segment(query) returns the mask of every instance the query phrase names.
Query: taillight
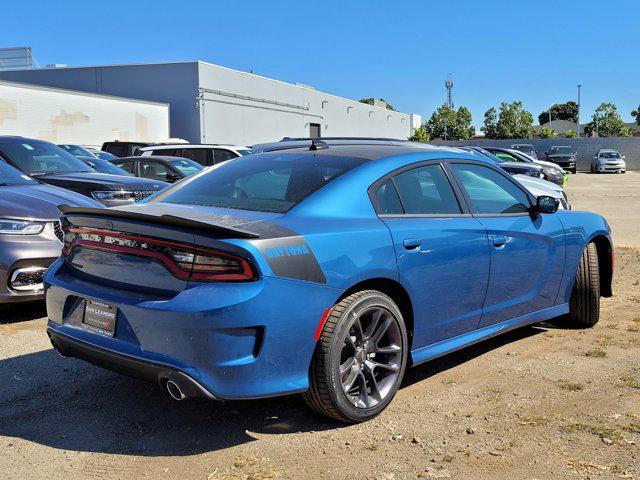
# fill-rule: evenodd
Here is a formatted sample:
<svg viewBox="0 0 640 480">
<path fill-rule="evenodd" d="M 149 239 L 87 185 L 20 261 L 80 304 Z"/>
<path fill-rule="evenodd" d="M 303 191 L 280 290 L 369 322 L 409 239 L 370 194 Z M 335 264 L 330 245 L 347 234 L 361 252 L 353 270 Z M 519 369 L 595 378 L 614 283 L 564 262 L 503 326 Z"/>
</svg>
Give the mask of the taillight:
<svg viewBox="0 0 640 480">
<path fill-rule="evenodd" d="M 249 281 L 256 280 L 257 276 L 250 262 L 242 256 L 228 252 L 180 243 L 119 232 L 93 230 L 84 228 L 65 228 L 63 256 L 67 256 L 77 246 L 104 251 L 110 251 L 151 258 L 157 261 L 167 268 L 177 278 L 202 282 L 223 281 Z"/>
</svg>

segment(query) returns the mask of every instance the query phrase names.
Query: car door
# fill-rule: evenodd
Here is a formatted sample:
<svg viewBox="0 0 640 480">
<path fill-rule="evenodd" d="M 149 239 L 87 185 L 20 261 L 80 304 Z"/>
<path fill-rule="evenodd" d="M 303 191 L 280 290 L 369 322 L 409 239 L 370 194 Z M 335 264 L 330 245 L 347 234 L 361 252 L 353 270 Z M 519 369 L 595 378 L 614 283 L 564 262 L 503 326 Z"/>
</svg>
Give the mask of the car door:
<svg viewBox="0 0 640 480">
<path fill-rule="evenodd" d="M 448 163 L 464 192 L 468 207 L 478 221 L 486 228 L 491 252 L 491 273 L 480 327 L 501 322 L 545 309 L 554 306 L 563 271 L 565 249 L 564 230 L 557 214 L 531 213 L 532 197 L 505 173 L 486 165 L 467 162 L 452 162 Z"/>
<path fill-rule="evenodd" d="M 411 297 L 414 311 L 414 331 L 413 348 L 419 348 L 463 334 L 476 328 L 480 320 L 489 277 L 489 249 L 485 227 L 468 212 L 457 196 L 458 187 L 451 182 L 441 163 L 432 161 L 398 171 L 390 176 L 385 177 L 371 187 L 370 193 L 379 215 L 391 232 L 398 266 L 400 281 Z"/>
</svg>

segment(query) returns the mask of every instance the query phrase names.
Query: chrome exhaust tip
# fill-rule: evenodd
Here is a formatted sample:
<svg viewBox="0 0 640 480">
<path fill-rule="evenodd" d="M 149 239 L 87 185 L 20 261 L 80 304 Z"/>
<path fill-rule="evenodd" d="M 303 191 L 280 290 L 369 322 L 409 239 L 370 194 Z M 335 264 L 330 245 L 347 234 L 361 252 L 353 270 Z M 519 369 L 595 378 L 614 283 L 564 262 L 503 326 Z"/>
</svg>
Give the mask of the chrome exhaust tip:
<svg viewBox="0 0 640 480">
<path fill-rule="evenodd" d="M 176 401 L 180 401 L 186 398 L 186 396 L 181 389 L 178 384 L 171 380 L 167 380 L 165 387 L 170 396 Z"/>
</svg>

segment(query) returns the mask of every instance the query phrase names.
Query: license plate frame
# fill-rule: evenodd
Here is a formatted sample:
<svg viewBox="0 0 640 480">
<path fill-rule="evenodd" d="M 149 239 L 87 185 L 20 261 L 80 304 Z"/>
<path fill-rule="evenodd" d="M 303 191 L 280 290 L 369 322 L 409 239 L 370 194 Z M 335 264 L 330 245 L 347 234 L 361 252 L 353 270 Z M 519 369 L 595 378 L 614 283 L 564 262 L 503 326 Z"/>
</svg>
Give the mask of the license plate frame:
<svg viewBox="0 0 640 480">
<path fill-rule="evenodd" d="M 82 322 L 84 327 L 93 332 L 110 337 L 114 337 L 118 313 L 118 308 L 99 301 L 90 300 L 86 300 Z"/>
</svg>

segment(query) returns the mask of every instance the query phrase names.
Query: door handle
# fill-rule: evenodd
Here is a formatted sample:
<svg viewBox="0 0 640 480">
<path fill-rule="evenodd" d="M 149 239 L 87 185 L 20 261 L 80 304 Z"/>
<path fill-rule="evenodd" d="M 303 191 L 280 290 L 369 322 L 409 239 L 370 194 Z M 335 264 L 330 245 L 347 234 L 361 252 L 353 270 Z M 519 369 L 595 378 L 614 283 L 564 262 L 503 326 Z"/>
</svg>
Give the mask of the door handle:
<svg viewBox="0 0 640 480">
<path fill-rule="evenodd" d="M 504 246 L 508 241 L 508 237 L 504 236 L 496 235 L 492 237 L 492 242 L 493 246 L 499 248 Z"/>
<path fill-rule="evenodd" d="M 408 239 L 403 240 L 403 245 L 405 249 L 410 250 L 414 250 L 418 249 L 421 245 L 421 240 L 417 239 L 410 238 Z"/>
</svg>

